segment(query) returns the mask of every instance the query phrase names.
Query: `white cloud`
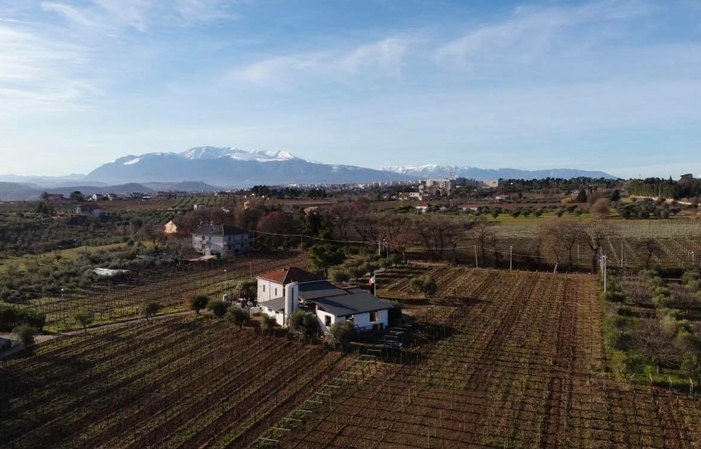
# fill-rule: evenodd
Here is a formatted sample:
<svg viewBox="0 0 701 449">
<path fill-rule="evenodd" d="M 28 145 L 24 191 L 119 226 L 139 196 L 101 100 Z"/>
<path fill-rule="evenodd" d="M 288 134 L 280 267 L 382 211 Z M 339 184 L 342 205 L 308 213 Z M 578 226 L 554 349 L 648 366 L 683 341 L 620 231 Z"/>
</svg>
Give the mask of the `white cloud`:
<svg viewBox="0 0 701 449">
<path fill-rule="evenodd" d="M 151 32 L 155 28 L 171 25 L 179 26 L 185 24 L 200 22 L 206 22 L 223 19 L 234 19 L 238 17 L 230 11 L 232 3 L 221 0 L 177 0 L 165 2 L 158 0 L 94 0 L 86 6 L 78 7 L 56 2 L 45 2 L 41 4 L 45 10 L 56 12 L 68 19 L 69 23 L 77 27 L 112 32 L 117 29 L 131 28 L 143 33 Z"/>
<path fill-rule="evenodd" d="M 80 107 L 78 103 L 87 93 L 96 91 L 92 85 L 74 74 L 87 60 L 83 48 L 76 45 L 62 43 L 18 27 L 0 24 L 0 116 L 14 116 L 29 113 L 56 112 L 60 110 L 68 110 Z"/>
<path fill-rule="evenodd" d="M 310 77 L 337 80 L 342 80 L 350 76 L 361 76 L 371 78 L 384 77 L 397 78 L 401 77 L 405 54 L 408 47 L 414 40 L 406 38 L 394 37 L 362 45 L 349 50 L 326 50 L 317 52 L 288 55 L 269 58 L 232 71 L 225 77 L 225 82 L 240 81 L 255 85 L 280 88 L 286 86 L 293 81 L 302 77 L 309 79 Z"/>
<path fill-rule="evenodd" d="M 577 6 L 537 9 L 526 7 L 517 8 L 512 16 L 503 22 L 484 26 L 474 29 L 438 48 L 435 52 L 436 59 L 442 63 L 456 64 L 466 68 L 473 69 L 483 66 L 503 63 L 518 64 L 526 64 L 534 62 L 544 55 L 556 52 L 569 53 L 579 48 L 588 46 L 593 43 L 614 39 L 618 35 L 611 26 L 654 12 L 654 7 L 646 2 L 632 0 L 628 1 L 618 1 L 608 0 Z"/>
</svg>

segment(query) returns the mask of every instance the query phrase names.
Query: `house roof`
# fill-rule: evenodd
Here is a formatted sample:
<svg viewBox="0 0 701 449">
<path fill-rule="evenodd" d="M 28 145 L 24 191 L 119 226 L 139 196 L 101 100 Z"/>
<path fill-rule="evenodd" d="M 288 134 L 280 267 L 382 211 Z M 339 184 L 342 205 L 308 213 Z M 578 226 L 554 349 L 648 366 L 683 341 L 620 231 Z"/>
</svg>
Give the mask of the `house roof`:
<svg viewBox="0 0 701 449">
<path fill-rule="evenodd" d="M 195 230 L 192 234 L 201 235 L 210 235 L 208 236 L 220 235 L 224 236 L 235 235 L 248 234 L 248 231 L 233 226 L 225 225 L 202 225 Z"/>
<path fill-rule="evenodd" d="M 304 300 L 313 300 L 317 298 L 330 297 L 349 294 L 348 292 L 333 285 L 327 281 L 321 281 L 317 282 L 299 284 L 299 297 Z"/>
<path fill-rule="evenodd" d="M 319 298 L 314 300 L 318 307 L 327 312 L 337 317 L 388 309 L 392 308 L 392 305 L 368 293 L 364 292 L 338 296 Z"/>
<path fill-rule="evenodd" d="M 321 276 L 317 275 L 302 269 L 295 267 L 286 267 L 259 275 L 258 278 L 274 282 L 285 285 L 292 282 L 296 282 L 301 283 L 321 281 L 326 280 Z"/>
<path fill-rule="evenodd" d="M 271 310 L 277 312 L 285 310 L 285 300 L 284 296 L 279 298 L 276 298 L 266 301 L 258 303 L 260 307 L 265 307 Z"/>
</svg>

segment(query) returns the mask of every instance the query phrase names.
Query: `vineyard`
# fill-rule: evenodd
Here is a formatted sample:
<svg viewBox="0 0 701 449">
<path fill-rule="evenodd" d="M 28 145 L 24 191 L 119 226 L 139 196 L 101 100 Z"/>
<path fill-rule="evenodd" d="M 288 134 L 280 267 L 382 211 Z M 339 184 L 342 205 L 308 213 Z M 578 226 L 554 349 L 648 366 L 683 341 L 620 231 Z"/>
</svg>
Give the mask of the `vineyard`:
<svg viewBox="0 0 701 449">
<path fill-rule="evenodd" d="M 131 280 L 122 280 L 106 281 L 102 284 L 96 285 L 88 291 L 71 292 L 67 291 L 56 297 L 47 297 L 31 301 L 27 306 L 47 314 L 47 326 L 64 329 L 76 325 L 71 320 L 76 311 L 87 311 L 93 313 L 97 322 L 138 318 L 140 305 L 147 301 L 156 301 L 164 308 L 169 309 L 181 307 L 185 295 L 193 295 L 204 294 L 220 298 L 229 284 L 237 280 L 248 280 L 263 272 L 283 266 L 293 265 L 305 268 L 309 264 L 308 257 L 299 253 L 286 253 L 261 256 L 244 256 L 200 264 L 161 268 L 139 274 L 138 278 Z"/>
<path fill-rule="evenodd" d="M 182 211 L 186 211 L 193 210 L 195 205 L 203 205 L 209 208 L 222 207 L 233 209 L 236 205 L 236 197 L 232 196 L 202 196 L 198 197 L 194 196 L 183 198 L 178 200 L 173 204 L 172 209 Z"/>
<path fill-rule="evenodd" d="M 142 323 L 113 330 L 57 339 L 38 347 L 35 355 L 4 362 L 0 371 L 0 438 L 3 448 L 21 449 L 100 448 L 249 448 L 259 433 L 276 422 L 305 400 L 308 395 L 344 369 L 345 360 L 340 352 L 332 352 L 283 337 L 264 337 L 249 329 L 240 330 L 211 318 L 189 316 L 162 320 L 153 324 Z"/>
<path fill-rule="evenodd" d="M 675 238 L 638 238 L 617 236 L 605 238 L 601 253 L 608 257 L 609 267 L 640 268 L 654 267 L 667 268 L 688 268 L 701 265 L 701 240 L 681 237 Z M 475 258 L 481 267 L 508 268 L 510 259 L 514 267 L 531 270 L 552 270 L 558 261 L 552 250 L 539 245 L 539 238 L 518 233 L 502 233 L 494 243 L 485 246 L 484 258 L 479 242 L 469 239 L 464 240 L 455 252 L 455 258 L 459 264 L 475 266 Z M 573 246 L 573 268 L 577 271 L 589 271 L 594 252 L 586 243 L 580 243 Z M 414 248 L 408 251 L 409 258 L 428 258 L 429 254 L 422 248 Z M 440 256 L 445 260 L 453 260 L 453 250 L 445 247 Z M 559 271 L 570 271 L 568 261 L 561 255 Z M 567 252 L 561 248 L 560 253 Z"/>
<path fill-rule="evenodd" d="M 695 395 L 668 388 L 614 381 L 607 371 L 601 332 L 602 307 L 594 277 L 582 275 L 561 275 L 434 268 L 433 275 L 443 274 L 444 292 L 460 300 L 433 301 L 428 306 L 407 306 L 406 311 L 418 317 L 419 328 L 413 345 L 391 363 L 382 362 L 373 351 L 361 356 L 352 367 L 323 386 L 303 408 L 282 421 L 259 440 L 259 447 L 303 448 L 459 448 L 482 447 L 519 448 L 534 447 L 585 448 L 693 448 L 701 444 L 701 404 Z M 383 280 L 401 290 L 402 280 Z"/>
</svg>

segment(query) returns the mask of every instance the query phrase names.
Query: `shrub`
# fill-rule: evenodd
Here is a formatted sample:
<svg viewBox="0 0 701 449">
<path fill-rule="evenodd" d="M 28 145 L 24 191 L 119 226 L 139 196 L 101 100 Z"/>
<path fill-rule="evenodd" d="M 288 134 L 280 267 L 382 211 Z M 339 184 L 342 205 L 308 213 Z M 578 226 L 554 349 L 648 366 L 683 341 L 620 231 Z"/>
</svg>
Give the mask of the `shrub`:
<svg viewBox="0 0 701 449">
<path fill-rule="evenodd" d="M 39 330 L 31 326 L 23 324 L 14 329 L 13 333 L 14 333 L 16 341 L 20 342 L 26 347 L 32 346 L 35 342 L 35 337 L 39 334 Z"/>
<path fill-rule="evenodd" d="M 415 292 L 419 292 L 423 293 L 424 297 L 428 297 L 435 294 L 437 288 L 435 280 L 432 276 L 426 275 L 422 276 L 419 276 L 412 279 L 409 284 L 410 289 Z"/>
<path fill-rule="evenodd" d="M 250 321 L 250 313 L 248 309 L 241 308 L 241 307 L 236 305 L 229 308 L 225 315 L 226 319 L 232 322 L 243 330 L 243 326 Z"/>
<path fill-rule="evenodd" d="M 275 318 L 271 316 L 264 314 L 263 314 L 261 318 L 260 327 L 261 327 L 261 331 L 267 334 L 269 334 L 273 332 L 276 324 Z"/>
<path fill-rule="evenodd" d="M 87 328 L 94 320 L 94 315 L 89 312 L 84 310 L 80 310 L 74 314 L 74 319 L 77 324 L 81 325 L 87 334 Z"/>
<path fill-rule="evenodd" d="M 332 272 L 331 277 L 334 282 L 341 284 L 347 283 L 351 278 L 351 276 L 348 271 L 342 270 L 336 270 Z"/>
<path fill-rule="evenodd" d="M 213 300 L 208 303 L 206 307 L 215 317 L 219 319 L 224 318 L 231 304 L 220 300 Z"/>
<path fill-rule="evenodd" d="M 150 322 L 150 318 L 158 313 L 161 309 L 161 305 L 157 302 L 153 301 L 149 301 L 142 304 L 140 309 L 141 315 L 145 318 L 147 322 Z"/>
<path fill-rule="evenodd" d="M 343 321 L 333 324 L 329 329 L 329 333 L 326 338 L 327 341 L 333 344 L 340 344 L 344 349 L 348 349 L 351 341 L 357 337 L 357 331 L 353 323 L 349 321 Z"/>
</svg>

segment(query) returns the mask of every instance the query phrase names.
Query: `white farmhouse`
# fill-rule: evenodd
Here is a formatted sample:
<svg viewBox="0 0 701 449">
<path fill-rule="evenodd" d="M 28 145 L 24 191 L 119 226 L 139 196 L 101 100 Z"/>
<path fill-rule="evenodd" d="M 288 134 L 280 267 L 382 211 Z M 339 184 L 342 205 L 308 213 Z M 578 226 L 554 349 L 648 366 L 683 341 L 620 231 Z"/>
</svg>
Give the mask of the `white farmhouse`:
<svg viewBox="0 0 701 449">
<path fill-rule="evenodd" d="M 194 231 L 192 235 L 192 243 L 194 250 L 205 255 L 209 255 L 218 254 L 222 256 L 248 252 L 252 249 L 250 235 L 248 231 L 231 226 L 210 224 L 201 226 Z"/>
<path fill-rule="evenodd" d="M 257 300 L 259 304 L 274 299 L 284 297 L 285 293 L 284 288 L 287 284 L 294 282 L 301 285 L 304 284 L 326 281 L 323 277 L 314 274 L 302 269 L 295 267 L 286 267 L 280 269 L 265 273 L 258 276 L 257 281 Z"/>
<path fill-rule="evenodd" d="M 262 312 L 274 318 L 280 327 L 287 327 L 290 314 L 301 307 L 317 316 L 322 332 L 327 333 L 332 324 L 343 321 L 352 321 L 360 333 L 388 326 L 388 312 L 393 306 L 361 289 L 346 290 L 336 287 L 327 280 L 310 272 L 291 266 L 258 276 L 258 304 Z"/>
</svg>

